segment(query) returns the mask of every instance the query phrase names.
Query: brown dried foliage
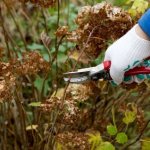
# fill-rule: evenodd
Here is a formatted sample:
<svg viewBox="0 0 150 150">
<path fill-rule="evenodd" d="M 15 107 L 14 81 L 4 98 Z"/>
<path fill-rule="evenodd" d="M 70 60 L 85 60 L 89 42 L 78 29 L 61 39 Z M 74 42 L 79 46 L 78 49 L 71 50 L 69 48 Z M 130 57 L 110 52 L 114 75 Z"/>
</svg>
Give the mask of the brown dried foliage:
<svg viewBox="0 0 150 150">
<path fill-rule="evenodd" d="M 80 85 L 76 85 L 74 84 L 70 85 L 66 93 L 66 97 L 63 105 L 63 109 L 61 106 L 62 102 L 62 98 L 54 97 L 52 97 L 44 102 L 41 106 L 42 111 L 48 113 L 50 113 L 55 110 L 60 110 L 60 114 L 58 116 L 58 123 L 63 124 L 70 129 L 83 131 L 90 127 L 92 123 L 92 106 L 93 100 L 95 96 L 98 96 L 99 92 L 99 91 L 95 84 L 91 83 L 87 83 L 89 84 Z"/>
<path fill-rule="evenodd" d="M 120 118 L 118 111 L 122 103 L 124 104 L 122 109 L 124 110 L 128 108 L 126 103 L 133 101 L 138 104 L 142 106 L 144 100 L 149 93 L 147 87 L 142 87 L 137 90 L 141 95 L 139 96 L 144 99 L 137 99 L 132 97 L 128 91 L 115 90 L 105 82 L 103 86 L 99 87 L 94 82 L 86 84 L 80 85 L 70 85 L 66 92 L 65 100 L 62 99 L 63 96 L 53 96 L 49 99 L 42 103 L 41 108 L 44 115 L 42 119 L 50 118 L 50 114 L 51 116 L 59 109 L 59 113 L 57 117 L 55 126 L 56 132 L 55 131 L 52 133 L 56 133 L 56 141 L 62 144 L 66 150 L 79 150 L 90 149 L 85 132 L 88 130 L 99 130 L 103 134 L 105 131 L 107 125 L 110 124 L 112 115 L 111 112 L 112 105 L 115 105 L 116 111 L 115 117 L 119 120 L 115 122 L 119 124 L 123 121 Z M 102 49 L 105 49 L 108 45 L 108 41 L 110 40 L 114 41 L 115 40 L 127 32 L 131 28 L 133 24 L 131 19 L 129 15 L 125 12 L 119 8 L 113 7 L 110 4 L 104 3 L 93 6 L 86 6 L 82 8 L 78 15 L 76 19 L 76 23 L 78 27 L 75 31 L 69 32 L 68 27 L 64 26 L 59 28 L 56 32 L 57 37 L 62 37 L 66 35 L 68 40 L 77 43 L 77 47 L 76 51 L 81 52 L 85 48 L 85 53 L 89 55 L 94 58 L 98 56 Z M 50 67 L 49 63 L 45 61 L 39 53 L 35 52 L 25 52 L 20 60 L 12 60 L 8 63 L 0 62 L 0 102 L 6 100 L 12 99 L 15 86 L 16 86 L 16 80 L 23 77 L 27 75 L 35 75 L 41 73 L 45 73 L 49 72 Z M 145 124 L 144 113 L 140 107 L 137 112 L 137 120 L 138 128 L 141 132 Z M 25 3 L 29 1 L 35 4 L 39 5 L 43 7 L 48 7 L 54 4 L 55 1 L 51 0 L 47 1 L 41 0 L 36 1 L 34 0 L 19 0 Z M 51 39 L 47 35 L 43 33 L 41 38 L 43 42 L 47 47 L 51 43 Z M 50 127 L 53 125 L 53 122 L 50 122 Z M 2 55 L 0 47 L 0 56 Z M 49 136 L 49 127 L 47 133 Z M 146 92 L 146 96 L 142 93 Z M 10 2 L 12 0 L 5 0 Z M 120 94 L 116 92 L 121 91 Z M 45 135 L 44 139 L 47 140 Z M 49 115 L 45 115 L 46 112 Z M 89 37 L 89 41 L 87 41 Z"/>
<path fill-rule="evenodd" d="M 90 144 L 88 144 L 88 136 L 84 133 L 72 131 L 73 132 L 65 132 L 61 133 L 56 136 L 56 140 L 58 143 L 62 143 L 61 144 L 65 150 L 90 150 Z"/>
<path fill-rule="evenodd" d="M 13 65 L 15 72 L 20 75 L 34 75 L 38 73 L 45 73 L 49 71 L 50 67 L 49 63 L 43 59 L 43 57 L 37 52 L 26 52 L 22 54 L 22 58 L 21 61 L 15 60 L 14 60 L 11 62 Z"/>
<path fill-rule="evenodd" d="M 64 36 L 68 34 L 69 34 L 68 29 L 69 29 L 68 26 L 62 26 L 58 28 L 55 34 L 57 35 L 55 36 L 62 37 L 60 36 Z"/>
<path fill-rule="evenodd" d="M 7 100 L 10 100 L 13 96 L 13 94 L 12 94 L 14 90 L 15 85 L 15 81 L 16 79 L 14 75 L 12 73 L 10 68 L 10 64 L 8 63 L 4 63 L 0 62 L 0 102 Z"/>
<path fill-rule="evenodd" d="M 141 132 L 145 126 L 146 122 L 144 114 L 144 110 L 143 112 L 142 108 L 138 108 L 137 111 L 137 124 L 139 132 Z"/>
<path fill-rule="evenodd" d="M 106 2 L 98 4 L 97 4 L 93 6 L 86 6 L 82 7 L 78 14 L 76 19 L 75 22 L 78 26 L 77 29 L 67 34 L 67 39 L 72 42 L 75 42 L 78 46 L 79 51 L 82 51 L 83 48 L 85 48 L 85 53 L 90 57 L 94 58 L 98 56 L 102 50 L 107 48 L 108 44 L 108 41 L 113 41 L 119 38 L 127 32 L 133 25 L 132 20 L 129 14 L 121 9 L 121 8 L 116 7 L 112 7 L 111 4 L 105 3 Z M 57 34 L 57 35 L 61 35 L 62 31 L 63 30 L 58 29 Z M 90 38 L 88 43 L 87 44 L 88 38 Z M 67 33 L 67 31 L 64 32 Z"/>
<path fill-rule="evenodd" d="M 46 73 L 48 72 L 50 68 L 49 63 L 45 61 L 39 53 L 35 52 L 27 52 L 22 55 L 22 59 L 20 60 L 9 60 L 11 61 L 7 63 L 1 62 L 0 63 L 0 101 L 3 102 L 1 101 L 12 99 L 14 90 L 15 90 L 16 80 L 18 78 L 22 77 L 26 75 L 35 75 L 39 73 Z"/>
<path fill-rule="evenodd" d="M 115 108 L 115 118 L 123 118 L 123 115 L 127 109 L 128 110 L 135 108 L 137 112 L 136 119 L 134 122 L 135 126 L 137 123 L 138 131 L 136 132 L 141 132 L 145 124 L 145 118 L 144 113 L 142 110 L 142 105 L 143 101 L 142 99 L 137 101 L 135 98 L 133 101 L 133 97 L 130 95 L 130 91 L 124 91 L 120 92 L 123 93 L 117 98 L 115 98 L 116 95 L 114 91 L 111 94 L 113 88 L 106 83 L 107 82 L 102 82 L 100 86 L 94 83 L 90 83 L 81 85 L 70 84 L 66 93 L 66 97 L 64 103 L 64 108 L 60 107 L 62 102 L 62 98 L 58 98 L 56 93 L 56 97 L 52 97 L 44 103 L 43 103 L 41 107 L 44 112 L 50 113 L 55 110 L 60 110 L 57 120 L 56 125 L 58 130 L 56 132 L 56 141 L 65 147 L 65 149 L 82 149 L 81 144 L 78 148 L 78 144 L 80 140 L 84 142 L 85 134 L 86 132 L 96 130 L 100 131 L 101 134 L 105 134 L 106 127 L 111 121 L 112 113 L 111 111 L 113 104 Z M 145 98 L 145 94 L 142 92 L 144 87 L 143 84 L 137 88 L 131 91 L 140 91 L 137 93 L 141 93 L 141 97 Z M 125 126 L 121 119 L 117 119 L 115 123 L 119 124 L 118 130 L 122 130 Z M 81 103 L 85 104 L 84 107 L 81 107 L 77 104 Z M 76 141 L 78 133 L 80 136 L 78 141 Z M 147 89 L 145 89 L 147 95 L 150 91 Z M 89 145 L 86 140 L 85 145 Z M 106 93 L 109 92 L 109 95 Z M 44 107 L 46 108 L 44 111 Z M 132 104 L 131 102 L 132 99 Z"/>
</svg>

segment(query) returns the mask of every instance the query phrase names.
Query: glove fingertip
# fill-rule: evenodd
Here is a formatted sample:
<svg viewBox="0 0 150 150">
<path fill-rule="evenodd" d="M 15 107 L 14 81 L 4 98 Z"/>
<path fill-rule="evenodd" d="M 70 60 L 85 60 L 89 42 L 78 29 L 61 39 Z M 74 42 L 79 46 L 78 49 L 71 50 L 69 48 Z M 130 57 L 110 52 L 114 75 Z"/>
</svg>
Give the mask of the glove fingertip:
<svg viewBox="0 0 150 150">
<path fill-rule="evenodd" d="M 115 69 L 112 67 L 110 69 L 110 75 L 114 82 L 118 85 L 122 83 L 124 76 L 124 72 L 120 72 L 119 70 Z"/>
</svg>

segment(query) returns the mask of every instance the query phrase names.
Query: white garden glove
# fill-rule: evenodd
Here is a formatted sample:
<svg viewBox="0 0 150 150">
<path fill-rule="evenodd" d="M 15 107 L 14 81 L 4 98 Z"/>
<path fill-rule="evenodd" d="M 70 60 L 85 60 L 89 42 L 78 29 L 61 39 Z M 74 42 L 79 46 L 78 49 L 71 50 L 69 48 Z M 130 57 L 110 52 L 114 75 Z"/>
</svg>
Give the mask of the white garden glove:
<svg viewBox="0 0 150 150">
<path fill-rule="evenodd" d="M 106 51 L 104 60 L 110 60 L 111 62 L 110 74 L 113 80 L 116 84 L 120 84 L 123 80 L 124 78 L 124 73 L 130 69 L 133 68 L 138 65 L 146 58 L 149 56 L 150 56 L 150 41 L 148 40 L 146 40 L 137 35 L 136 30 L 136 29 L 138 25 L 135 25 L 132 29 L 128 31 L 125 35 L 111 45 Z M 139 81 L 135 79 L 135 83 Z"/>
</svg>

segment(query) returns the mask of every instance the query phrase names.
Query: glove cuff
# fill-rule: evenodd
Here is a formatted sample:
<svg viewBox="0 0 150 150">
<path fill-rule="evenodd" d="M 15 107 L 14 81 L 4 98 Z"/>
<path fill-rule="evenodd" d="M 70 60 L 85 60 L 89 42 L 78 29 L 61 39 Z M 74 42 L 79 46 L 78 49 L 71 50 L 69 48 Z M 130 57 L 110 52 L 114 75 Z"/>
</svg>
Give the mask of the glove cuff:
<svg viewBox="0 0 150 150">
<path fill-rule="evenodd" d="M 128 62 L 130 62 L 134 61 L 135 58 L 136 58 L 135 62 L 136 60 L 140 60 L 139 61 L 144 59 L 148 57 L 149 55 L 150 57 L 150 41 L 146 40 L 142 38 L 138 35 L 137 36 L 136 29 L 137 25 L 136 25 L 128 32 L 130 32 L 126 38 L 126 43 L 129 44 L 130 42 L 130 48 L 128 49 L 133 48 L 133 49 L 129 51 L 129 53 L 125 55 L 128 57 Z M 126 47 L 128 47 L 127 44 Z"/>
<path fill-rule="evenodd" d="M 147 35 L 148 36 L 150 37 L 150 9 L 148 9 L 148 11 L 139 19 L 138 23 L 141 28 Z"/>
</svg>

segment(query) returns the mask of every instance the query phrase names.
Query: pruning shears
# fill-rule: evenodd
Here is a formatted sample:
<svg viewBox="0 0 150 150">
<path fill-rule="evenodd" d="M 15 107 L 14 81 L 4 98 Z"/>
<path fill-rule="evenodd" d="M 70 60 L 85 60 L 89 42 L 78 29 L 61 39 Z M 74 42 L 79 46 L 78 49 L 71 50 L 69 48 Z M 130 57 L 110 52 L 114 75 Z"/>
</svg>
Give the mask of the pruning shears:
<svg viewBox="0 0 150 150">
<path fill-rule="evenodd" d="M 104 61 L 104 62 L 94 67 L 92 67 L 80 69 L 74 72 L 68 72 L 64 73 L 64 80 L 65 82 L 74 83 L 81 84 L 79 83 L 84 83 L 91 80 L 94 81 L 96 81 L 100 79 L 108 80 L 112 80 L 110 75 L 109 72 L 111 64 L 111 61 Z M 127 71 L 126 73 L 125 71 L 125 77 L 130 76 L 132 76 L 142 74 L 150 74 L 150 66 L 139 66 L 137 67 L 136 67 Z"/>
</svg>

